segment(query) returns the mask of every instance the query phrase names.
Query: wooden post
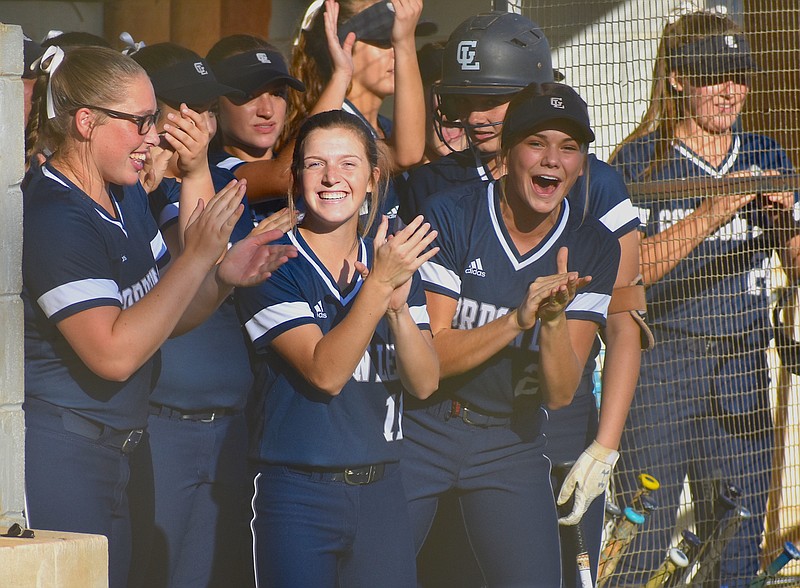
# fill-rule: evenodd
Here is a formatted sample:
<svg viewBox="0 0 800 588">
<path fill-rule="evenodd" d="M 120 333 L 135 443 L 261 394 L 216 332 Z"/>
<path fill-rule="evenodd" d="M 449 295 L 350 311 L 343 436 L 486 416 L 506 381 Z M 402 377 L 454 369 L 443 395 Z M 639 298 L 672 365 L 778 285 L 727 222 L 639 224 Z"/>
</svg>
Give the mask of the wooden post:
<svg viewBox="0 0 800 588">
<path fill-rule="evenodd" d="M 143 41 L 148 44 L 171 41 L 191 49 L 202 55 L 222 36 L 238 33 L 246 33 L 268 38 L 272 9 L 272 0 L 118 0 L 105 4 L 105 37 L 116 46 L 121 48 L 118 38 L 122 31 L 128 31 L 136 41 Z"/>
<path fill-rule="evenodd" d="M 170 40 L 170 8 L 171 0 L 121 0 L 116 2 L 106 2 L 104 9 L 104 36 L 117 48 L 122 48 L 122 44 L 119 40 L 120 32 L 127 31 L 132 35 L 135 41 L 144 41 L 147 45 Z"/>
</svg>

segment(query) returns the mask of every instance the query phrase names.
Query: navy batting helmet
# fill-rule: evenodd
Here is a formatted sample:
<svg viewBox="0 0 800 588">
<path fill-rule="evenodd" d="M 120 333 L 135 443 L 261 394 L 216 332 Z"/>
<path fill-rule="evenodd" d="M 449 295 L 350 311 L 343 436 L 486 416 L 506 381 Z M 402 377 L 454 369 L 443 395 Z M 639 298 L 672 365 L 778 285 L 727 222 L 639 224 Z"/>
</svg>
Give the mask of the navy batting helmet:
<svg viewBox="0 0 800 588">
<path fill-rule="evenodd" d="M 500 95 L 516 93 L 533 82 L 543 83 L 554 81 L 555 76 L 551 59 L 549 42 L 539 26 L 522 15 L 497 11 L 477 14 L 462 23 L 450 35 L 444 50 L 441 81 L 433 87 L 439 95 L 455 94 Z"/>
</svg>

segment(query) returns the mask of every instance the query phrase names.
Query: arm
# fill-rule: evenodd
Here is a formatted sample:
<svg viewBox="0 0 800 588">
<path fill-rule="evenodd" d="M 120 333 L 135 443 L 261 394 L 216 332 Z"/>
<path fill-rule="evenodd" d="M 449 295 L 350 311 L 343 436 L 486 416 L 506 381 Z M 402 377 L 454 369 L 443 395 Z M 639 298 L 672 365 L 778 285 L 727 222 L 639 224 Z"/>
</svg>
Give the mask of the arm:
<svg viewBox="0 0 800 588">
<path fill-rule="evenodd" d="M 392 41 L 395 57 L 395 89 L 393 119 L 394 123 L 393 134 L 389 141 L 394 167 L 399 168 L 407 168 L 419 163 L 423 156 L 425 144 L 425 128 L 426 120 L 423 88 L 417 58 L 414 34 L 422 9 L 422 0 L 397 0 L 393 2 L 395 9 L 395 18 L 392 33 Z"/>
<path fill-rule="evenodd" d="M 103 306 L 81 311 L 62 320 L 56 325 L 84 363 L 100 377 L 115 381 L 124 381 L 150 358 L 170 334 L 175 327 L 226 245 L 227 238 L 238 215 L 234 214 L 239 207 L 236 191 L 230 191 L 223 197 L 214 199 L 201 215 L 202 206 L 196 212 L 196 222 L 188 229 L 186 251 L 172 262 L 170 269 L 139 301 L 124 309 L 114 306 Z"/>
<path fill-rule="evenodd" d="M 577 289 L 587 284 L 591 278 L 579 278 L 576 272 L 566 272 L 567 254 L 565 248 L 559 254 L 559 273 L 538 278 L 529 287 L 518 308 L 479 327 L 465 330 L 452 328 L 452 322 L 458 304 L 454 298 L 433 292 L 427 292 L 428 309 L 431 319 L 434 344 L 440 360 L 442 378 L 458 375 L 476 367 L 487 361 L 503 349 L 523 331 L 533 328 L 542 304 L 545 310 L 558 315 L 574 296 Z M 565 395 L 571 399 L 578 384 L 565 392 L 566 387 L 554 382 L 564 377 L 563 367 L 555 364 L 563 360 L 577 363 L 581 358 L 571 353 L 563 358 L 547 357 L 545 369 L 547 374 L 557 372 L 549 390 L 554 396 L 545 395 L 546 401 L 554 407 L 563 404 Z M 566 329 L 566 319 L 563 323 L 554 315 L 553 322 L 546 327 L 550 341 L 544 344 L 550 346 L 544 354 L 564 352 L 558 347 L 569 340 Z M 553 310 L 549 297 L 563 306 L 560 311 Z M 586 358 L 578 369 L 578 380 Z M 588 355 L 588 349 L 579 354 Z"/>
<path fill-rule="evenodd" d="M 230 289 L 232 282 L 224 281 L 239 279 L 246 282 L 245 275 L 256 281 L 269 269 L 263 265 L 264 254 L 269 250 L 262 249 L 251 259 L 252 263 L 237 263 L 239 274 L 226 265 L 215 268 L 215 263 L 225 249 L 231 231 L 241 211 L 241 191 L 231 188 L 213 199 L 207 207 L 199 206 L 187 229 L 187 243 L 183 253 L 172 262 L 170 269 L 146 295 L 125 310 L 115 306 L 103 306 L 81 311 L 60 321 L 57 325 L 67 341 L 86 365 L 100 377 L 115 381 L 124 381 L 145 363 L 180 324 L 194 314 L 199 306 L 205 307 L 205 317 L 214 309 L 208 310 L 215 299 L 221 301 Z M 265 239 L 273 235 L 265 234 L 259 237 Z M 208 284 L 212 280 L 217 281 L 216 285 Z"/>
<path fill-rule="evenodd" d="M 349 87 L 353 72 L 352 50 L 355 42 L 355 34 L 349 34 L 342 45 L 338 44 L 337 25 L 339 6 L 335 0 L 326 0 L 324 19 L 326 36 L 333 67 L 333 72 L 330 80 L 308 115 L 341 109 Z M 251 162 L 241 165 L 234 171 L 237 179 L 246 179 L 249 185 L 248 198 L 251 202 L 258 202 L 272 198 L 285 197 L 289 189 L 290 170 L 295 141 L 291 139 L 281 150 L 275 159 Z"/>
<path fill-rule="evenodd" d="M 603 390 L 598 432 L 596 440 L 605 447 L 617 450 L 638 379 L 641 353 L 640 328 L 629 312 L 618 312 L 608 316 L 605 331 L 606 348 L 605 365 L 602 376 Z M 639 265 L 638 252 L 638 231 L 631 231 L 619 239 L 621 255 L 620 264 L 615 287 L 625 287 L 632 283 L 638 274 Z"/>
<path fill-rule="evenodd" d="M 207 151 L 210 138 L 210 134 L 207 123 L 207 115 L 198 113 L 181 104 L 179 116 L 172 113 L 168 115 L 169 123 L 164 125 L 164 137 L 178 155 L 177 165 L 181 181 L 181 190 L 178 223 L 180 240 L 183 244 L 184 233 L 191 217 L 199 201 L 209 202 L 216 192 L 212 180 L 208 163 Z"/>
<path fill-rule="evenodd" d="M 652 236 L 643 238 L 640 245 L 641 265 L 641 272 L 645 284 L 649 285 L 659 280 L 676 266 L 709 236 L 733 218 L 740 209 L 755 198 L 757 194 L 744 194 L 742 195 L 722 195 L 708 197 L 691 213 L 667 229 Z M 734 176 L 751 175 L 749 171 L 729 175 Z"/>
<path fill-rule="evenodd" d="M 423 399 L 428 397 L 437 389 L 439 380 L 439 361 L 434 348 L 430 332 L 421 330 L 414 319 L 407 301 L 412 288 L 412 279 L 394 291 L 386 313 L 387 321 L 394 337 L 397 367 L 404 389 L 414 396 Z M 414 297 L 419 303 L 423 295 L 418 286 Z M 415 305 L 418 312 L 423 307 Z"/>
<path fill-rule="evenodd" d="M 349 380 L 368 346 L 379 322 L 387 312 L 395 290 L 405 284 L 424 261 L 436 253 L 436 249 L 423 253 L 436 235 L 419 217 L 407 227 L 395 235 L 393 239 L 384 241 L 388 224 L 385 217 L 375 239 L 375 262 L 346 317 L 327 333 L 323 334 L 317 325 L 302 325 L 278 335 L 272 342 L 273 348 L 279 353 L 316 388 L 332 396 L 338 395 Z M 395 326 L 405 329 L 408 325 L 404 322 Z M 364 273 L 365 268 L 357 263 L 357 269 Z M 408 340 L 404 338 L 400 345 L 401 349 Z M 415 348 L 418 342 L 414 342 L 411 348 Z M 401 337 L 408 333 L 401 331 Z"/>
</svg>

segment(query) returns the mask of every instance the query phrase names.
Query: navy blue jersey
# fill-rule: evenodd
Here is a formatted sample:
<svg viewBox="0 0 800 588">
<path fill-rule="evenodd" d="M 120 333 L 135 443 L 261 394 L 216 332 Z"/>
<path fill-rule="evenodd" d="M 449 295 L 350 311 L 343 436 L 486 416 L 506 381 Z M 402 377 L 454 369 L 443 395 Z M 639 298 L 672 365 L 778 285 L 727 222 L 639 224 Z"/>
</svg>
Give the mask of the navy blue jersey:
<svg viewBox="0 0 800 588">
<path fill-rule="evenodd" d="M 768 344 L 770 333 L 768 316 L 772 266 L 772 251 L 776 245 L 770 219 L 760 208 L 760 200 L 756 199 L 744 207 L 728 222 L 697 247 L 672 270 L 647 290 L 648 310 L 651 324 L 681 333 L 715 337 L 747 333 L 758 339 L 752 342 L 763 348 Z M 657 180 L 704 177 L 719 178 L 733 172 L 757 168 L 791 173 L 792 166 L 785 152 L 776 142 L 765 136 L 748 133 L 735 133 L 729 153 L 719 167 L 714 167 L 681 143 L 675 143 L 666 153 L 667 159 L 662 166 L 655 168 L 648 179 Z M 660 233 L 696 209 L 703 199 L 682 197 L 678 192 L 672 199 L 637 203 L 642 230 L 648 237 Z M 655 153 L 656 135 L 650 135 L 624 145 L 612 162 L 629 182 L 640 181 Z"/>
<path fill-rule="evenodd" d="M 349 313 L 363 283 L 359 275 L 346 291 L 340 291 L 335 280 L 296 230 L 292 231 L 283 240 L 298 247 L 299 256 L 283 265 L 265 282 L 257 287 L 237 290 L 236 296 L 242 318 L 258 355 L 259 379 L 265 383 L 256 393 L 261 395 L 263 423 L 255 433 L 258 439 L 255 458 L 266 462 L 337 468 L 398 461 L 399 455 L 398 440 L 402 438 L 402 388 L 396 368 L 393 338 L 386 320 L 381 320 L 361 361 L 339 395 L 333 397 L 316 389 L 271 347 L 270 343 L 276 336 L 300 325 L 316 324 L 325 335 Z M 408 303 L 412 316 L 420 329 L 430 329 L 420 278 L 415 274 Z M 371 268 L 373 251 L 371 239 L 360 240 L 359 260 Z"/>
<path fill-rule="evenodd" d="M 158 382 L 150 398 L 151 402 L 187 412 L 221 408 L 234 410 L 243 408 L 253 383 L 253 378 L 246 339 L 237 316 L 233 301 L 230 296 L 206 321 L 191 331 L 179 337 L 168 339 L 161 348 L 161 370 Z M 159 188 L 160 197 L 158 203 L 154 202 L 151 194 L 152 209 L 163 230 L 176 222 L 179 208 L 180 184 L 173 178 L 165 178 Z M 245 210 L 235 226 L 231 238 L 232 243 L 242 239 L 252 230 L 250 211 L 245 200 Z M 212 179 L 216 190 L 222 189 L 234 176 L 225 170 L 212 170 Z"/>
<path fill-rule="evenodd" d="M 91 419 L 117 429 L 143 428 L 147 420 L 147 398 L 153 386 L 157 355 L 150 359 L 125 382 L 113 382 L 100 378 L 83 363 L 57 328 L 57 322 L 88 309 L 112 305 L 125 310 L 143 297 L 159 281 L 159 269 L 170 259 L 165 244 L 149 210 L 147 196 L 141 186 L 111 187 L 111 199 L 117 213 L 114 218 L 58 171 L 47 164 L 33 172 L 24 194 L 23 297 L 25 317 L 25 394 L 75 411 Z"/>
<path fill-rule="evenodd" d="M 491 174 L 485 166 L 487 162 L 476 160 L 471 148 L 463 151 L 449 154 L 436 161 L 408 171 L 402 181 L 397 181 L 401 216 L 407 223 L 422 210 L 427 199 L 435 193 L 456 187 L 492 182 Z M 637 228 L 638 217 L 631 204 L 624 182 L 618 173 L 607 164 L 597 159 L 595 155 L 588 154 L 588 173 L 579 177 L 568 196 L 573 208 L 584 210 L 586 203 L 586 178 L 590 180 L 587 213 L 598 219 L 618 238 Z"/>
<path fill-rule="evenodd" d="M 569 249 L 568 269 L 593 278 L 586 288 L 581 289 L 565 311 L 568 319 L 589 320 L 604 326 L 608 306 L 619 263 L 619 244 L 612 234 L 593 217 L 582 218 L 582 212 L 571 207 L 568 200 L 564 200 L 558 222 L 537 247 L 523 255 L 519 253 L 508 234 L 501 216 L 497 182 L 463 187 L 440 193 L 426 200 L 423 215 L 439 233 L 434 244 L 440 247 L 439 253 L 423 265 L 422 272 L 425 289 L 458 300 L 452 327 L 458 329 L 477 328 L 518 307 L 530 284 L 538 277 L 557 273 L 557 252 L 562 246 Z M 505 349 L 486 362 L 461 375 L 443 380 L 439 388 L 451 396 L 471 404 L 480 411 L 498 415 L 512 414 L 515 398 L 522 396 L 538 397 L 538 321 L 535 327 L 523 333 Z M 585 378 L 580 386 L 590 386 L 590 380 Z"/>
</svg>

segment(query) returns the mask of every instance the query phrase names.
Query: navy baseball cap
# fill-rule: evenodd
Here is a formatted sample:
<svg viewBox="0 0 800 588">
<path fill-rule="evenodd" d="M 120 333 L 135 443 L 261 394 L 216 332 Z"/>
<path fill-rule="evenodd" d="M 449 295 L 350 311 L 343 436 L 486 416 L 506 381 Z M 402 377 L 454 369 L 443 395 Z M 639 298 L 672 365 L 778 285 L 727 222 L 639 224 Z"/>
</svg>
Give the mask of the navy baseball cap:
<svg viewBox="0 0 800 588">
<path fill-rule="evenodd" d="M 679 47 L 672 51 L 669 61 L 671 68 L 685 75 L 691 75 L 703 78 L 716 78 L 729 74 L 746 74 L 761 71 L 753 59 L 749 42 L 742 33 L 728 33 L 709 36 L 694 42 Z"/>
<path fill-rule="evenodd" d="M 195 60 L 181 62 L 154 72 L 150 77 L 156 96 L 165 101 L 178 104 L 182 102 L 191 105 L 203 105 L 221 96 L 239 92 L 236 88 L 224 85 L 218 82 L 208 63 L 204 59 L 200 58 Z"/>
<path fill-rule="evenodd" d="M 24 66 L 21 77 L 25 79 L 33 79 L 37 77 L 37 72 L 31 70 L 31 65 L 37 61 L 44 52 L 44 48 L 38 43 L 23 34 L 23 48 Z"/>
<path fill-rule="evenodd" d="M 280 52 L 268 49 L 256 49 L 237 54 L 222 60 L 214 66 L 214 72 L 220 82 L 235 89 L 240 95 L 251 96 L 260 88 L 268 84 L 279 81 L 285 82 L 289 86 L 301 92 L 305 91 L 305 85 L 298 79 L 290 75 L 286 62 Z"/>
<path fill-rule="evenodd" d="M 389 0 L 382 0 L 353 16 L 338 27 L 338 36 L 342 43 L 350 32 L 355 32 L 357 40 L 385 48 L 391 47 L 391 36 L 395 14 L 394 8 Z M 427 21 L 419 21 L 415 33 L 417 37 L 433 35 L 438 31 L 438 26 L 434 23 Z"/>
<path fill-rule="evenodd" d="M 553 129 L 564 132 L 581 144 L 587 144 L 595 140 L 595 136 L 591 128 L 586 102 L 579 96 L 575 90 L 566 84 L 552 82 L 543 84 L 533 83 L 515 95 L 509 104 L 501 132 L 501 141 L 504 148 L 509 148 L 528 136 L 539 131 Z"/>
</svg>

